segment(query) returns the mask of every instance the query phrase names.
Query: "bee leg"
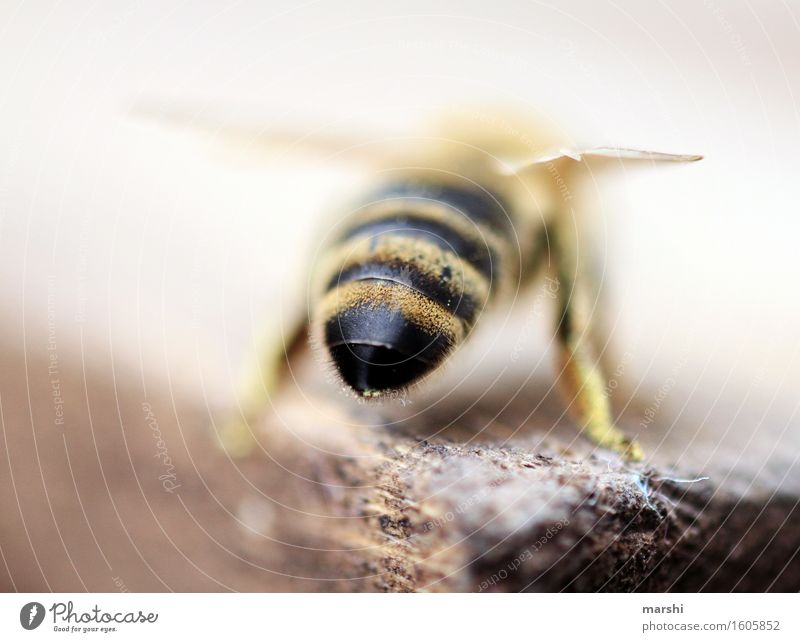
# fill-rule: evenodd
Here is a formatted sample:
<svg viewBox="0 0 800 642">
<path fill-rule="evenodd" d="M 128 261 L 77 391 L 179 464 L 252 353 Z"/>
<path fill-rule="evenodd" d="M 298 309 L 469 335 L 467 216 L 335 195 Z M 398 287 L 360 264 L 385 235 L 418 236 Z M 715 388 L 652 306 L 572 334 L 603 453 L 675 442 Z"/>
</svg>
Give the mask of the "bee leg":
<svg viewBox="0 0 800 642">
<path fill-rule="evenodd" d="M 276 334 L 267 338 L 264 342 L 264 347 L 256 361 L 250 368 L 238 399 L 238 414 L 223 424 L 219 431 L 219 439 L 224 450 L 233 457 L 243 457 L 251 454 L 257 444 L 254 429 L 262 412 L 281 385 L 288 372 L 288 364 L 295 354 L 304 346 L 307 335 L 307 323 L 298 320 L 293 323 L 289 334 Z"/>
<path fill-rule="evenodd" d="M 556 257 L 558 285 L 557 339 L 559 343 L 561 374 L 559 383 L 572 415 L 583 428 L 587 436 L 600 446 L 614 450 L 630 460 L 637 461 L 643 459 L 643 453 L 637 442 L 627 437 L 614 423 L 604 377 L 591 344 L 590 327 L 591 308 L 585 279 L 580 276 L 576 246 L 571 237 L 560 228 L 557 233 L 551 231 Z"/>
</svg>

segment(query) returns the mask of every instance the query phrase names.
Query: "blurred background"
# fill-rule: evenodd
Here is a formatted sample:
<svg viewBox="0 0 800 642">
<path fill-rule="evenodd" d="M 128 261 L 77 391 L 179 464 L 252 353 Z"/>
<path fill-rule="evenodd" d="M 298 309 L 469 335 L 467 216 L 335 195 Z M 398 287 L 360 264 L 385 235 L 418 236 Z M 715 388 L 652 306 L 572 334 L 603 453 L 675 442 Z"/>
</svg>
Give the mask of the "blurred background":
<svg viewBox="0 0 800 642">
<path fill-rule="evenodd" d="M 332 209 L 361 177 L 331 163 L 267 162 L 223 148 L 214 137 L 131 117 L 137 104 L 156 104 L 255 129 L 301 122 L 310 130 L 346 126 L 381 137 L 445 106 L 493 102 L 556 120 L 578 142 L 704 154 L 706 160 L 691 166 L 626 172 L 593 188 L 592 233 L 601 249 L 616 408 L 625 408 L 653 451 L 661 447 L 698 473 L 713 469 L 746 491 L 798 490 L 800 323 L 796 151 L 800 142 L 800 5 L 796 2 L 645 2 L 411 1 L 187 2 L 0 2 L 0 341 L 4 365 L 0 376 L 2 508 L 0 584 L 6 589 L 172 590 L 271 589 L 298 551 L 297 542 L 285 542 L 258 558 L 258 541 L 242 543 L 225 529 L 235 522 L 272 539 L 276 507 L 258 481 L 259 463 L 215 465 L 214 417 L 233 405 L 242 367 L 262 333 L 281 328 L 284 311 L 305 299 L 306 270 Z M 498 390 L 541 364 L 536 377 L 548 382 L 550 320 L 546 314 L 530 328 L 530 304 L 522 303 L 518 314 L 499 328 L 486 326 L 460 358 L 473 375 L 459 385 L 483 389 L 498 376 Z M 511 362 L 508 355 L 521 343 L 523 356 Z"/>
</svg>

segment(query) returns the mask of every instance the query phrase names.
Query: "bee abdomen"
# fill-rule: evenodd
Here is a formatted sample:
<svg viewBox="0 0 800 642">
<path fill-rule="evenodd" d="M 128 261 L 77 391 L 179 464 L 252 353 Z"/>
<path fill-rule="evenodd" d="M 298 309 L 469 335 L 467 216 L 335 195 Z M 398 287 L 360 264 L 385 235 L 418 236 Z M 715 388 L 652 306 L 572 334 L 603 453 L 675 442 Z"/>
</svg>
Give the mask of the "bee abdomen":
<svg viewBox="0 0 800 642">
<path fill-rule="evenodd" d="M 368 279 L 349 282 L 329 292 L 323 299 L 321 313 L 324 320 L 322 330 L 324 342 L 343 381 L 361 395 L 369 396 L 406 387 L 434 369 L 463 338 L 465 329 L 462 322 L 431 299 L 405 285 L 381 279 Z"/>
<path fill-rule="evenodd" d="M 513 235 L 513 225 L 505 204 L 494 194 L 466 181 L 444 183 L 429 179 L 405 180 L 387 184 L 374 194 L 374 201 L 401 201 L 422 203 L 427 202 L 436 203 L 447 206 L 475 224 L 486 228 L 504 236 Z"/>
<path fill-rule="evenodd" d="M 435 275 L 421 270 L 416 264 L 404 262 L 400 260 L 382 261 L 376 260 L 352 264 L 330 280 L 327 291 L 350 282 L 366 280 L 377 280 L 395 283 L 412 289 L 429 298 L 457 317 L 470 327 L 473 323 L 478 309 L 477 303 L 472 295 L 439 278 Z"/>
<path fill-rule="evenodd" d="M 490 279 L 499 266 L 499 259 L 497 249 L 493 247 L 490 239 L 480 237 L 479 233 L 457 230 L 452 220 L 445 222 L 426 216 L 425 208 L 417 206 L 416 211 L 403 208 L 384 213 L 384 217 L 376 218 L 360 222 L 348 229 L 341 239 L 343 241 L 357 237 L 369 237 L 375 240 L 388 235 L 412 238 L 423 238 L 471 263 L 481 274 Z"/>
<path fill-rule="evenodd" d="M 502 205 L 489 194 L 476 189 L 424 183 L 413 179 L 383 188 L 376 199 L 361 207 L 320 266 L 318 286 L 323 294 L 317 313 L 317 328 L 343 381 L 362 396 L 375 396 L 387 391 L 402 390 L 437 367 L 449 352 L 466 337 L 494 289 L 494 282 L 508 275 L 500 269 L 511 242 L 510 223 Z"/>
</svg>

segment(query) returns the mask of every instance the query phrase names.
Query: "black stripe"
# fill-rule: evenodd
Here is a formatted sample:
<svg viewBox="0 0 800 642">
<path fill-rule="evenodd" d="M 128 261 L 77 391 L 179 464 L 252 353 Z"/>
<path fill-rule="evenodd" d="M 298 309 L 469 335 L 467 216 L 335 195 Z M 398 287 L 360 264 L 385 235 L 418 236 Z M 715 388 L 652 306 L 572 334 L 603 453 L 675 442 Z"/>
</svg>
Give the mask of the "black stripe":
<svg viewBox="0 0 800 642">
<path fill-rule="evenodd" d="M 341 311 L 326 321 L 324 328 L 325 343 L 329 347 L 345 344 L 358 344 L 381 345 L 397 351 L 403 354 L 432 364 L 438 362 L 453 346 L 447 335 L 442 334 L 432 335 L 405 317 L 397 310 L 382 306 L 370 306 L 359 305 Z"/>
<path fill-rule="evenodd" d="M 342 271 L 331 279 L 327 286 L 326 292 L 349 282 L 361 280 L 380 280 L 402 284 L 401 286 L 410 287 L 431 299 L 462 320 L 468 325 L 472 325 L 477 311 L 475 300 L 467 294 L 454 295 L 451 288 L 445 282 L 434 276 L 421 271 L 417 266 L 396 260 L 388 262 L 371 261 L 354 265 Z"/>
<path fill-rule="evenodd" d="M 508 209 L 497 196 L 472 185 L 444 185 L 440 183 L 410 180 L 390 183 L 373 193 L 370 201 L 377 201 L 415 199 L 432 200 L 449 206 L 457 210 L 474 223 L 484 225 L 508 238 L 513 238 L 513 228 L 508 213 Z"/>
<path fill-rule="evenodd" d="M 393 235 L 415 238 L 423 238 L 441 248 L 450 251 L 471 264 L 488 279 L 492 280 L 492 272 L 499 269 L 498 258 L 484 242 L 475 242 L 460 235 L 455 229 L 441 222 L 429 219 L 404 209 L 388 215 L 384 218 L 354 225 L 338 240 L 343 241 L 359 236 L 373 236 L 376 243 L 382 237 Z"/>
</svg>

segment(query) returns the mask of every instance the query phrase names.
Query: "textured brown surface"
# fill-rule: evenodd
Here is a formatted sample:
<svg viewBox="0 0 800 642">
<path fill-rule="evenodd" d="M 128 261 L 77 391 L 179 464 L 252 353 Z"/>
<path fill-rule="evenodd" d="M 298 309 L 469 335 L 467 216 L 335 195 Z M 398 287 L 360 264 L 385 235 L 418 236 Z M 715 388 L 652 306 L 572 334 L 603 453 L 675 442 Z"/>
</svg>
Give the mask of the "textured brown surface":
<svg viewBox="0 0 800 642">
<path fill-rule="evenodd" d="M 458 418 L 428 415 L 382 427 L 334 425 L 344 399 L 321 408 L 332 423 L 318 422 L 293 391 L 265 418 L 260 451 L 245 460 L 232 461 L 215 447 L 206 408 L 163 385 L 145 385 L 98 352 L 84 355 L 85 369 L 79 354 L 59 354 L 59 376 L 64 405 L 65 424 L 55 425 L 45 350 L 29 345 L 27 366 L 20 353 L 6 350 L 1 386 L 4 454 L 0 459 L 1 553 L 0 582 L 5 590 L 204 590 L 514 591 L 523 590 L 753 590 L 800 589 L 800 516 L 793 493 L 762 490 L 705 469 L 712 479 L 686 482 L 695 472 L 668 469 L 666 446 L 658 450 L 659 467 L 627 465 L 608 452 L 596 452 L 559 418 L 559 405 L 546 399 L 533 419 L 519 418 L 512 407 L 499 414 L 488 402 Z M 520 409 L 533 407 L 527 396 Z"/>
<path fill-rule="evenodd" d="M 326 503 L 357 519 L 341 521 L 327 534 L 329 545 L 337 542 L 365 546 L 354 567 L 341 566 L 342 577 L 365 576 L 358 581 L 342 583 L 342 588 L 397 591 L 642 590 L 796 590 L 800 585 L 800 516 L 794 496 L 756 492 L 744 498 L 722 488 L 712 479 L 693 479 L 646 465 L 630 465 L 576 437 L 569 426 L 561 426 L 543 441 L 534 426 L 549 426 L 541 418 L 508 440 L 489 428 L 476 440 L 470 422 L 485 423 L 487 419 L 467 416 L 433 440 L 414 433 L 426 429 L 415 419 L 412 430 L 399 423 L 390 430 L 353 431 L 349 452 L 368 452 L 373 458 L 337 459 L 335 465 L 307 451 L 294 454 L 298 467 L 317 472 L 316 479 L 326 486 L 359 486 Z M 336 448 L 342 448 L 342 437 L 338 434 Z M 448 422 L 433 420 L 437 427 Z"/>
</svg>

